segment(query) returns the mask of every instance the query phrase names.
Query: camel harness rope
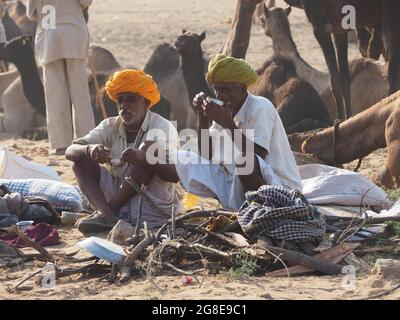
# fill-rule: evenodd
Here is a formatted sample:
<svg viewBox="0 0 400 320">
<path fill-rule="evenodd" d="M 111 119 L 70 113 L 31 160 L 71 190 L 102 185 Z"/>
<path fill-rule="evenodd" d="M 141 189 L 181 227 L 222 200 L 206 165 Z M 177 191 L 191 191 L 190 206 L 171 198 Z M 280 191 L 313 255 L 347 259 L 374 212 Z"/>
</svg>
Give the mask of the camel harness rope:
<svg viewBox="0 0 400 320">
<path fill-rule="evenodd" d="M 342 121 L 338 120 L 336 120 L 334 124 L 333 139 L 333 164 L 336 168 L 338 165 L 338 161 L 337 163 L 338 156 L 337 158 L 338 149 L 337 151 L 338 138 L 339 128 Z M 356 168 L 352 171 L 357 172 L 358 172 L 361 166 L 363 160 L 362 156 L 361 158 L 359 158 Z"/>
</svg>

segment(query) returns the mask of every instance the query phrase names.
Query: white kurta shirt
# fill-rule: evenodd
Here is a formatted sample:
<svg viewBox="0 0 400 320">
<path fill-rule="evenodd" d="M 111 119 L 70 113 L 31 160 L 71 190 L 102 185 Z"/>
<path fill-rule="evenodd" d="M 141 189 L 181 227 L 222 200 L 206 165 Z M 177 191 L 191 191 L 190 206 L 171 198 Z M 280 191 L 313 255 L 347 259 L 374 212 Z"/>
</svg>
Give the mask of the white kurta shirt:
<svg viewBox="0 0 400 320">
<path fill-rule="evenodd" d="M 66 59 L 70 58 L 79 59 L 86 59 L 88 55 L 89 41 L 89 32 L 84 18 L 82 9 L 90 6 L 93 0 L 27 0 L 27 15 L 29 19 L 37 21 L 38 24 L 35 43 L 39 58 L 39 60 L 42 65 L 50 63 L 60 59 Z M 46 22 L 50 21 L 49 13 L 52 11 L 46 11 L 46 6 L 52 6 L 55 10 L 55 29 L 48 28 Z"/>
<path fill-rule="evenodd" d="M 301 190 L 302 188 L 300 175 L 291 149 L 289 144 L 285 130 L 279 115 L 272 103 L 267 99 L 263 97 L 253 95 L 249 93 L 247 98 L 242 106 L 234 118 L 234 122 L 251 141 L 264 148 L 268 153 L 264 160 L 272 169 L 275 175 L 277 175 L 281 181 L 282 185 L 296 189 Z M 226 147 L 231 143 L 233 148 L 233 143 L 228 133 L 224 139 L 225 151 L 214 150 L 214 156 L 222 163 L 229 163 L 229 165 L 225 165 L 228 171 L 234 170 L 234 165 L 231 165 L 232 161 L 232 154 L 226 151 Z M 226 131 L 214 121 L 210 129 L 210 134 L 213 135 Z M 250 130 L 254 135 L 248 135 L 245 130 Z"/>
</svg>

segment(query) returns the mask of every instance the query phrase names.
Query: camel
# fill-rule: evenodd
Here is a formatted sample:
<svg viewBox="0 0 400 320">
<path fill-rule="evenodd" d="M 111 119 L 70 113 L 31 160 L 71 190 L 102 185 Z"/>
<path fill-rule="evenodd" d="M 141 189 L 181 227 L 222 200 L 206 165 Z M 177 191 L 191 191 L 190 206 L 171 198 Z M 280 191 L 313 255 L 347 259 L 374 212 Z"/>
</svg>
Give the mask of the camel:
<svg viewBox="0 0 400 320">
<path fill-rule="evenodd" d="M 363 27 L 357 29 L 357 41 L 360 52 L 363 57 L 372 59 L 379 60 L 381 54 L 386 61 L 388 61 L 388 57 L 385 50 L 383 41 L 382 36 L 382 29 L 381 25 L 370 28 Z"/>
<path fill-rule="evenodd" d="M 192 104 L 190 100 L 181 65 L 180 57 L 178 52 L 174 47 L 167 43 L 165 43 L 156 47 L 156 48 L 145 66 L 144 71 L 152 76 L 158 85 L 162 96 L 170 102 L 171 106 L 171 120 L 177 121 L 177 127 L 178 131 L 187 128 L 195 129 L 196 125 L 196 115 L 192 108 Z"/>
<path fill-rule="evenodd" d="M 260 20 L 259 19 L 262 14 L 263 14 L 264 6 L 264 5 L 268 8 L 276 7 L 275 6 L 276 1 L 274 0 L 263 0 L 262 2 L 256 5 L 256 7 L 255 11 L 253 15 L 253 22 L 254 24 L 258 24 Z"/>
<path fill-rule="evenodd" d="M 36 32 L 36 23 L 27 18 L 26 13 L 26 6 L 20 1 L 9 1 L 3 4 L 9 16 L 14 22 L 19 29 L 22 35 L 27 35 L 34 36 Z M 8 38 L 6 39 L 11 40 L 12 38 Z"/>
<path fill-rule="evenodd" d="M 337 118 L 336 104 L 329 83 L 329 73 L 320 71 L 312 67 L 301 57 L 293 40 L 290 28 L 288 17 L 291 12 L 291 6 L 285 9 L 276 7 L 268 9 L 265 5 L 260 19 L 266 35 L 272 39 L 274 54 L 286 57 L 290 59 L 295 63 L 297 74 L 312 85 L 321 97 L 329 112 L 332 119 Z M 349 65 L 350 69 L 351 85 L 351 110 L 353 115 L 358 113 L 381 100 L 386 96 L 388 88 L 388 83 L 386 77 L 386 66 L 379 62 L 368 59 L 359 58 L 351 61 Z"/>
<path fill-rule="evenodd" d="M 44 90 L 36 64 L 33 46 L 33 38 L 30 36 L 20 36 L 8 42 L 2 47 L 0 49 L 0 59 L 13 63 L 15 65 L 21 76 L 23 92 L 30 104 L 40 115 L 45 116 L 46 112 L 46 108 L 44 94 Z"/>
<path fill-rule="evenodd" d="M 96 73 L 111 73 L 122 68 L 119 63 L 111 52 L 105 48 L 95 44 L 91 44 L 89 48 L 88 61 L 89 59 L 89 70 L 90 68 L 90 60 L 93 64 L 93 66 Z"/>
<path fill-rule="evenodd" d="M 377 25 L 372 27 L 360 27 L 355 30 L 348 33 L 349 37 L 348 38 L 349 42 L 357 43 L 359 48 L 360 52 L 364 58 L 368 58 L 378 60 L 381 54 L 387 62 L 388 59 L 384 47 L 383 41 L 381 37 L 381 25 Z M 290 5 L 304 10 L 300 0 L 290 0 Z"/>
<path fill-rule="evenodd" d="M 312 129 L 330 126 L 332 123 L 328 113 L 318 94 L 307 82 L 298 78 L 293 63 L 285 58 L 276 57 L 266 62 L 262 69 L 258 72 L 260 76 L 257 83 L 248 89 L 251 93 L 269 98 L 275 105 L 282 119 L 284 125 L 288 133 L 307 131 Z M 178 51 L 182 57 L 182 68 L 191 100 L 197 93 L 202 91 L 209 95 L 213 95 L 205 80 L 205 63 L 201 43 L 205 38 L 204 32 L 200 35 L 185 32 L 174 41 Z"/>
<path fill-rule="evenodd" d="M 18 134 L 22 134 L 26 137 L 33 136 L 37 136 L 38 130 L 30 130 L 34 127 L 40 127 L 45 125 L 45 118 L 40 116 L 31 106 L 25 97 L 23 90 L 24 76 L 27 75 L 23 72 L 20 77 L 13 82 L 5 91 L 1 99 L 4 113 L 0 123 L 0 132 L 6 132 Z M 174 50 L 178 63 L 176 68 L 172 66 L 173 71 L 170 75 L 166 66 L 168 61 L 166 56 L 160 55 L 150 60 L 147 65 L 148 70 L 156 71 L 155 78 L 161 81 L 161 87 L 165 89 L 169 89 L 169 94 L 174 100 L 174 102 L 184 102 L 188 107 L 183 104 L 178 106 L 186 108 L 190 108 L 189 101 L 186 88 L 180 68 L 179 61 L 179 56 L 175 49 L 170 46 L 170 49 Z M 112 54 L 107 49 L 92 45 L 90 48 L 90 59 L 97 70 L 96 76 L 100 86 L 100 94 L 105 103 L 107 116 L 115 116 L 117 113 L 117 109 L 114 103 L 105 95 L 104 84 L 112 73 L 122 68 Z M 96 98 L 98 93 L 95 87 L 92 75 L 88 74 L 88 78 L 95 118 L 97 123 L 104 119 L 98 107 Z M 161 100 L 157 105 L 153 106 L 152 110 L 169 119 L 171 111 L 171 104 L 163 95 Z M 31 47 L 28 46 L 15 49 L 15 55 L 30 55 Z M 40 91 L 29 93 L 40 96 Z M 183 113 L 175 109 L 176 114 L 180 115 Z M 45 130 L 40 128 L 41 137 Z M 188 119 L 182 118 L 183 124 Z M 37 68 L 36 64 L 31 60 L 35 68 Z M 30 37 L 20 37 L 25 39 Z M 2 56 L 0 49 L 0 57 Z"/>
<path fill-rule="evenodd" d="M 14 38 L 15 37 L 22 35 L 21 31 L 14 21 L 10 18 L 4 3 L 0 3 L 0 15 L 1 21 L 4 27 L 5 31 L 6 40 L 10 40 Z M 5 72 L 9 70 L 8 62 L 4 61 L 0 61 L 0 72 Z"/>
<path fill-rule="evenodd" d="M 0 116 L 0 133 L 10 133 L 18 135 L 24 135 L 25 131 L 34 127 L 41 127 L 46 126 L 46 118 L 40 115 L 30 104 L 24 94 L 23 89 L 23 83 L 20 76 L 12 82 L 10 86 L 6 89 L 1 97 L 1 105 L 3 109 L 3 115 Z M 36 132 L 33 136 L 37 136 Z"/>
<path fill-rule="evenodd" d="M 373 1 L 355 0 L 322 0 L 318 1 L 310 0 L 284 0 L 290 5 L 298 5 L 300 2 L 309 20 L 313 26 L 314 34 L 322 50 L 329 70 L 331 87 L 333 93 L 335 98 L 338 116 L 341 120 L 351 117 L 351 103 L 350 99 L 351 93 L 348 60 L 348 48 L 347 29 L 343 29 L 342 21 L 344 17 L 342 13 L 342 8 L 346 5 L 350 5 L 354 7 L 356 11 L 355 27 L 373 27 L 380 24 L 382 25 L 382 34 L 385 50 L 388 56 L 388 67 L 389 89 L 388 94 L 393 93 L 400 88 L 400 43 L 398 38 L 400 33 L 400 2 L 396 0 L 377 0 Z"/>
<path fill-rule="evenodd" d="M 295 66 L 291 60 L 280 56 L 276 56 L 266 62 L 262 68 L 258 70 L 259 76 L 258 81 L 248 89 L 250 92 L 256 95 L 264 96 L 273 102 L 280 116 L 287 133 L 302 132 L 330 126 L 332 123 L 328 112 L 320 97 L 313 87 L 307 82 L 297 76 Z"/>
<path fill-rule="evenodd" d="M 6 7 L 0 4 L 0 15 L 2 22 L 3 23 L 6 35 L 6 39 L 9 41 L 16 37 L 20 36 L 23 34 L 21 30 L 12 18 L 10 17 Z"/>
<path fill-rule="evenodd" d="M 388 153 L 388 159 L 382 170 L 373 177 L 373 181 L 377 184 L 389 188 L 400 187 L 400 90 L 394 94 L 384 99 L 373 106 L 340 124 L 320 131 L 289 135 L 289 141 L 293 151 L 301 152 L 312 155 L 330 165 L 340 165 L 366 156 L 377 149 L 387 147 Z M 334 143 L 334 139 L 336 142 L 336 153 Z"/>
<path fill-rule="evenodd" d="M 204 58 L 201 44 L 206 37 L 205 31 L 198 35 L 194 33 L 189 33 L 184 30 L 182 35 L 177 38 L 174 43 L 175 47 L 182 58 L 182 70 L 189 96 L 189 101 L 193 101 L 194 97 L 200 92 L 204 92 L 208 96 L 214 97 L 214 95 L 205 79 L 205 71 L 207 68 L 208 61 Z"/>
<path fill-rule="evenodd" d="M 1 97 L 8 87 L 19 77 L 19 73 L 18 70 L 15 69 L 10 71 L 0 73 L 0 97 Z M 3 109 L 1 105 L 0 106 L 0 110 Z"/>
<path fill-rule="evenodd" d="M 257 5 L 261 3 L 262 0 L 238 0 L 237 3 L 235 15 L 227 38 L 223 47 L 220 52 L 225 55 L 244 59 L 246 55 L 249 44 L 250 34 L 253 17 Z"/>
</svg>

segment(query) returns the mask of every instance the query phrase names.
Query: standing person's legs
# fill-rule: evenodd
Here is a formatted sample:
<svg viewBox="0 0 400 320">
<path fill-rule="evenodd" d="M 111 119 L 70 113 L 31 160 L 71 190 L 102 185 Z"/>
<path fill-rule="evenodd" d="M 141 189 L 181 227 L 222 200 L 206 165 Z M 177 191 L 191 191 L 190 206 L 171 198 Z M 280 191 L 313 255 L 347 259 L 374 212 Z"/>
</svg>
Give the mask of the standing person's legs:
<svg viewBox="0 0 400 320">
<path fill-rule="evenodd" d="M 95 121 L 93 112 L 88 84 L 88 77 L 86 71 L 86 59 L 67 59 L 67 70 L 70 94 L 73 106 L 73 115 L 74 131 L 77 138 L 85 136 L 88 133 L 95 127 Z"/>
<path fill-rule="evenodd" d="M 73 138 L 72 125 L 72 120 L 69 95 L 68 90 L 68 85 L 65 72 L 64 60 L 57 60 L 57 61 L 44 65 L 43 69 L 44 79 L 44 84 L 47 118 L 47 125 L 50 144 L 52 149 L 59 149 L 68 147 L 71 143 Z"/>
</svg>

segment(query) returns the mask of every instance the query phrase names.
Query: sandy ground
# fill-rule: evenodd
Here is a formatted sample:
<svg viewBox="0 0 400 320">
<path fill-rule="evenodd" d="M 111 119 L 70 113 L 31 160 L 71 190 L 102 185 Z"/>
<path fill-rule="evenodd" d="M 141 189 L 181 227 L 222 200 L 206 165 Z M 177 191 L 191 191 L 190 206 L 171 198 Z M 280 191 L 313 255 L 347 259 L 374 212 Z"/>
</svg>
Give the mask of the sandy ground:
<svg viewBox="0 0 400 320">
<path fill-rule="evenodd" d="M 387 290 L 397 283 L 393 280 L 385 280 L 366 271 L 357 278 L 355 290 L 345 290 L 342 285 L 343 277 L 302 277 L 291 279 L 277 279 L 258 277 L 239 282 L 222 275 L 205 277 L 202 285 L 182 286 L 179 276 L 159 277 L 150 282 L 145 276 L 138 277 L 123 285 L 118 284 L 110 285 L 105 280 L 70 277 L 58 281 L 55 288 L 46 289 L 35 284 L 33 279 L 24 284 L 26 291 L 10 292 L 7 288 L 12 288 L 24 277 L 38 270 L 42 265 L 38 263 L 29 263 L 22 269 L 0 269 L 0 299 L 171 299 L 362 299 Z M 229 29 L 229 25 L 235 9 L 234 0 L 95 0 L 90 12 L 90 22 L 89 26 L 93 42 L 104 46 L 113 52 L 122 65 L 143 67 L 155 47 L 162 42 L 172 42 L 180 33 L 183 28 L 196 33 L 206 30 L 207 38 L 204 42 L 204 49 L 211 55 L 219 51 Z M 33 142 L 6 135 L 0 135 L 0 144 L 32 161 L 53 167 L 66 183 L 75 183 L 70 163 L 61 157 L 49 155 L 48 141 Z M 294 9 L 290 17 L 293 35 L 302 56 L 313 66 L 322 70 L 326 69 L 322 54 L 312 34 L 310 26 L 301 10 Z M 247 59 L 254 67 L 258 67 L 272 54 L 271 40 L 266 37 L 259 26 L 254 26 Z M 62 250 L 68 253 L 76 250 L 75 243 L 83 238 L 75 228 L 61 228 L 60 233 L 63 245 L 48 250 Z M 361 172 L 369 176 L 380 168 L 386 156 L 386 150 L 378 150 L 364 160 Z M 357 49 L 351 45 L 350 57 L 358 57 Z M 400 299 L 400 291 L 385 298 Z M 283 2 L 279 0 L 277 4 L 283 6 Z M 355 167 L 354 162 L 347 167 Z M 80 252 L 79 257 L 85 254 Z"/>
</svg>

